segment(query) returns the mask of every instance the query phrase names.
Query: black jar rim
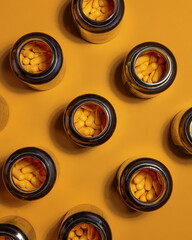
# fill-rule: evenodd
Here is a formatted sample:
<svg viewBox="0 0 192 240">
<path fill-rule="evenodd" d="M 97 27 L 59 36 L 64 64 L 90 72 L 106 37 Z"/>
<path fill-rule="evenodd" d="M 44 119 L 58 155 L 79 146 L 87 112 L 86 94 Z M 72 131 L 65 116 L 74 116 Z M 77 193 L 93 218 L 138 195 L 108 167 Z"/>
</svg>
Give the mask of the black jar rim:
<svg viewBox="0 0 192 240">
<path fill-rule="evenodd" d="M 103 97 L 100 96 L 95 94 L 86 94 L 78 97 L 73 100 L 72 101 L 68 106 L 63 116 L 63 123 L 66 134 L 68 131 L 66 125 L 69 125 L 73 139 L 77 144 L 85 146 L 94 146 L 99 145 L 107 141 L 112 135 L 116 127 L 116 116 L 115 111 L 113 107 L 109 102 L 108 100 Z M 89 103 L 90 103 L 98 105 L 102 108 L 107 116 L 108 120 L 106 124 L 105 129 L 98 135 L 94 137 L 86 137 L 80 134 L 76 129 L 74 125 L 74 115 L 76 111 L 79 107 Z M 66 114 L 68 110 L 69 112 L 69 117 L 66 117 Z M 113 120 L 111 121 L 108 119 L 112 118 Z M 68 120 L 65 119 L 68 118 Z M 68 122 L 67 124 L 65 123 Z"/>
<path fill-rule="evenodd" d="M 124 1 L 122 0 L 116 0 L 115 8 L 113 13 L 112 13 L 110 17 L 102 21 L 95 21 L 91 19 L 88 18 L 83 12 L 82 8 L 82 4 L 83 0 L 77 0 L 75 4 L 76 6 L 77 4 L 77 8 L 76 10 L 79 17 L 74 19 L 86 30 L 93 33 L 102 33 L 110 31 L 118 25 L 122 19 L 124 14 Z"/>
<path fill-rule="evenodd" d="M 16 75 L 23 81 L 30 84 L 37 85 L 46 83 L 54 79 L 60 71 L 62 67 L 63 63 L 63 57 L 62 50 L 59 44 L 54 38 L 47 34 L 39 32 L 34 32 L 26 34 L 19 39 L 17 41 L 12 48 L 10 60 L 13 69 Z M 26 71 L 22 66 L 20 62 L 20 54 L 23 47 L 30 42 L 35 42 L 33 41 L 37 41 L 45 43 L 51 50 L 53 55 L 52 57 L 52 61 L 50 65 L 46 70 L 39 73 L 31 73 Z M 18 69 L 20 74 L 16 74 L 18 73 L 14 70 L 17 66 Z M 12 59 L 14 59 L 15 55 L 15 64 Z"/>
<path fill-rule="evenodd" d="M 165 90 L 169 87 L 170 87 L 176 77 L 177 67 L 176 61 L 174 56 L 170 50 L 168 48 L 161 44 L 156 42 L 145 42 L 136 46 L 130 51 L 125 60 L 123 68 L 124 68 L 125 75 L 134 82 L 136 86 L 134 87 L 143 92 L 149 94 L 159 93 Z M 160 81 L 156 83 L 151 84 L 143 81 L 139 78 L 135 71 L 135 63 L 137 59 L 143 52 L 148 52 L 146 51 L 151 51 L 159 53 L 165 59 L 166 59 L 169 69 L 167 69 L 164 78 Z"/>
<path fill-rule="evenodd" d="M 28 147 L 17 150 L 13 153 L 8 159 L 5 164 L 3 170 L 4 182 L 6 186 L 10 193 L 12 193 L 14 196 L 19 198 L 23 200 L 35 200 L 43 197 L 50 192 L 54 185 L 56 180 L 56 168 L 53 160 L 49 154 L 48 154 L 44 151 L 38 148 L 34 147 Z M 31 157 L 36 159 L 40 161 L 43 165 L 45 169 L 46 173 L 46 177 L 42 185 L 37 189 L 33 191 L 26 191 L 21 189 L 17 187 L 12 179 L 12 173 L 11 175 L 12 168 L 16 162 L 25 157 Z"/>
<path fill-rule="evenodd" d="M 24 232 L 19 228 L 16 226 L 12 224 L 6 223 L 0 223 L 0 236 L 3 236 L 8 237 L 12 240 L 20 240 L 16 237 L 18 233 L 18 232 L 22 234 L 22 240 L 28 240 L 28 238 Z"/>
<path fill-rule="evenodd" d="M 184 128 L 185 136 L 190 146 L 192 147 L 192 136 L 191 132 L 192 124 L 192 108 L 191 108 L 189 109 L 185 112 L 185 113 L 182 118 L 185 119 L 186 117 L 187 116 L 188 116 L 186 120 Z"/>
<path fill-rule="evenodd" d="M 157 209 L 164 205 L 168 200 L 169 199 L 172 192 L 172 178 L 168 169 L 160 162 L 152 158 L 144 157 L 135 160 L 128 164 L 123 171 L 121 177 L 120 181 L 123 185 L 122 187 L 124 188 L 127 199 L 124 199 L 127 204 L 132 208 L 138 211 L 144 211 L 142 212 L 152 211 Z M 134 197 L 130 188 L 130 183 L 132 178 L 135 173 L 142 169 L 147 169 L 145 168 L 158 172 L 160 175 L 164 180 L 166 186 L 163 194 L 162 196 L 162 192 L 155 201 L 151 202 L 143 202 L 139 200 Z M 123 179 L 124 174 L 125 175 L 125 179 L 123 181 Z"/>
<path fill-rule="evenodd" d="M 112 238 L 112 236 L 110 228 L 106 220 L 99 215 L 92 212 L 86 211 L 81 211 L 79 212 L 74 214 L 67 218 L 63 223 L 60 228 L 59 235 L 59 237 L 62 236 L 62 240 L 68 239 L 69 232 L 76 226 L 83 223 L 90 224 L 94 226 L 99 230 L 102 237 L 102 240 L 111 240 Z"/>
</svg>

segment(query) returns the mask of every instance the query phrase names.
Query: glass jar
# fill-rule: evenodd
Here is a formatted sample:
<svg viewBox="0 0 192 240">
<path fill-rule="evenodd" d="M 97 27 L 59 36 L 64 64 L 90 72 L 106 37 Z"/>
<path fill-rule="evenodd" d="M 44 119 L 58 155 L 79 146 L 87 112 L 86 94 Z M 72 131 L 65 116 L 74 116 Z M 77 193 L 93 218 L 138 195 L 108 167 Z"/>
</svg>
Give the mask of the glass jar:
<svg viewBox="0 0 192 240">
<path fill-rule="evenodd" d="M 20 199 L 25 200 L 35 200 L 43 197 L 50 192 L 54 185 L 56 178 L 57 173 L 56 172 L 56 168 L 53 160 L 50 155 L 49 155 L 44 151 L 38 148 L 32 147 L 27 147 L 18 150 L 13 153 L 8 159 L 5 163 L 3 169 L 3 177 L 4 183 L 7 189 L 11 194 Z"/>
<path fill-rule="evenodd" d="M 185 109 L 181 111 L 173 118 L 170 129 L 172 139 L 174 144 L 183 152 L 189 155 L 192 155 L 192 108 L 188 108 L 190 109 Z"/>
<path fill-rule="evenodd" d="M 9 115 L 9 111 L 8 106 L 6 102 L 2 96 L 0 96 L 0 131 L 2 131 L 6 125 L 8 121 Z"/>
<path fill-rule="evenodd" d="M 173 82 L 175 78 L 177 70 L 177 66 L 176 61 L 171 51 L 166 47 L 161 44 L 154 42 L 147 42 L 140 44 L 133 48 L 129 53 L 124 62 L 122 73 L 122 78 L 124 86 L 135 96 L 141 98 L 149 98 L 153 97 L 169 88 Z M 138 58 L 145 55 L 145 56 L 150 54 L 154 54 L 158 56 L 158 61 L 163 59 L 164 63 L 164 67 L 163 74 L 159 80 L 159 81 L 150 83 L 144 79 L 143 81 L 136 71 L 136 63 Z"/>
<path fill-rule="evenodd" d="M 102 144 L 108 140 L 112 135 L 115 129 L 116 125 L 116 116 L 115 111 L 112 105 L 104 98 L 100 96 L 93 94 L 86 94 L 80 96 L 76 98 L 69 104 L 64 113 L 63 118 L 63 123 L 64 129 L 66 133 L 70 138 L 73 142 L 81 146 L 87 146 L 91 147 L 96 146 Z M 93 109 L 97 109 L 101 112 L 102 118 L 103 116 L 102 122 L 104 121 L 102 129 L 100 129 L 98 135 L 82 135 L 81 129 L 77 130 L 75 120 L 76 116 L 76 112 L 80 109 L 85 107 L 89 107 L 86 109 L 88 109 L 93 106 Z M 96 133 L 99 125 L 95 125 L 93 122 L 94 126 L 90 125 L 91 128 L 93 128 L 95 133 Z M 81 121 L 83 126 L 86 126 L 86 121 L 83 123 L 82 119 Z M 92 113 L 95 114 L 96 112 Z M 87 120 L 89 117 L 88 115 Z"/>
<path fill-rule="evenodd" d="M 65 240 L 69 239 L 69 235 L 71 238 L 71 235 L 75 236 L 75 234 L 80 237 L 88 234 L 92 236 L 92 238 L 84 238 L 87 239 L 94 239 L 94 237 L 98 240 L 111 240 L 112 238 L 111 231 L 109 226 L 103 215 L 103 212 L 98 208 L 94 206 L 86 204 L 82 204 L 75 207 L 68 211 L 66 215 L 65 215 L 60 227 L 59 232 L 58 240 Z M 76 231 L 80 230 L 79 233 Z M 96 233 L 97 235 L 98 238 L 96 238 Z"/>
<path fill-rule="evenodd" d="M 167 202 L 170 197 L 172 190 L 172 179 L 169 170 L 160 162 L 154 159 L 150 158 L 139 158 L 132 161 L 126 160 L 120 167 L 117 172 L 118 188 L 120 194 L 124 202 L 131 208 L 137 211 L 147 212 L 155 210 L 163 206 Z"/>
<path fill-rule="evenodd" d="M 84 14 L 82 6 L 83 2 L 83 0 L 73 0 L 72 3 L 72 13 L 74 21 L 78 28 L 80 32 L 82 38 L 92 43 L 103 43 L 108 41 L 115 37 L 118 34 L 121 20 L 122 20 L 124 13 L 124 1 L 122 0 L 113 0 L 114 4 L 114 10 L 112 14 L 106 19 L 101 21 L 96 21 L 89 18 Z"/>
<path fill-rule="evenodd" d="M 54 87 L 62 80 L 63 76 L 63 55 L 62 50 L 60 46 L 56 40 L 52 37 L 46 34 L 38 32 L 34 32 L 25 35 L 20 38 L 14 45 L 12 49 L 10 57 L 10 61 L 11 67 L 13 71 L 20 80 L 29 86 L 37 90 L 46 90 L 50 89 Z M 40 60 L 44 63 L 46 61 L 45 54 L 49 54 L 50 59 L 49 60 L 49 64 L 42 71 L 38 68 L 34 71 L 28 71 L 25 64 L 23 63 L 23 52 L 25 48 L 30 50 L 28 46 L 31 44 L 35 44 L 44 45 L 44 50 L 40 50 L 40 55 L 44 55 L 43 60 L 42 58 L 38 61 L 35 61 L 35 67 L 39 64 Z M 35 54 L 37 50 L 36 48 L 35 53 L 32 50 L 32 56 L 28 56 L 26 53 L 24 57 L 29 59 L 28 67 L 31 63 L 32 57 L 35 57 L 40 56 Z M 34 59 L 33 62 L 34 65 Z"/>
<path fill-rule="evenodd" d="M 8 216 L 0 219 L 0 238 L 3 237 L 7 237 L 4 239 L 9 240 L 36 240 L 36 235 L 34 230 L 32 226 L 28 221 L 23 218 L 16 216 Z"/>
</svg>

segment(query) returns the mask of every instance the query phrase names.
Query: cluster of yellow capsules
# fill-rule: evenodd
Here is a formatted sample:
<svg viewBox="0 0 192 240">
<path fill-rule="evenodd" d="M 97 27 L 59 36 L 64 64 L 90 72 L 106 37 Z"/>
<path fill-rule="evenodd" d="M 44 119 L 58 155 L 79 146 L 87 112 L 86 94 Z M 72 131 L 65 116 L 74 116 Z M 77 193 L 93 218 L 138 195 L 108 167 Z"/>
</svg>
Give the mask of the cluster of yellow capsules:
<svg viewBox="0 0 192 240">
<path fill-rule="evenodd" d="M 69 232 L 68 239 L 69 240 L 100 240 L 102 239 L 99 232 L 97 228 L 90 224 L 80 224 L 76 226 Z"/>
<path fill-rule="evenodd" d="M 98 135 L 104 130 L 106 123 L 106 117 L 103 111 L 99 106 L 92 104 L 87 104 L 89 105 L 84 105 L 77 109 L 77 110 L 74 115 L 74 124 L 77 131 L 82 135 L 88 137 L 94 137 Z"/>
<path fill-rule="evenodd" d="M 114 10 L 114 4 L 113 0 L 83 0 L 82 7 L 84 14 L 89 18 L 96 21 L 102 21 L 110 17 Z"/>
<path fill-rule="evenodd" d="M 22 65 L 22 66 L 27 72 L 34 73 L 39 73 L 46 70 L 50 65 L 52 60 L 52 54 L 51 50 L 46 44 L 39 42 L 32 42 L 27 44 L 26 44 L 21 51 L 20 56 L 20 61 Z"/>
<path fill-rule="evenodd" d="M 28 158 L 30 157 L 17 161 L 14 165 L 12 171 L 12 175 L 15 185 L 23 190 L 28 191 L 33 191 L 37 189 L 41 186 L 45 179 L 46 175 L 45 169 L 42 163 L 38 160 L 34 158 Z"/>
<path fill-rule="evenodd" d="M 160 81 L 166 70 L 166 65 L 165 61 L 163 57 L 159 56 L 154 52 L 151 52 L 138 57 L 135 63 L 135 71 L 139 78 L 145 82 L 152 84 Z"/>
<path fill-rule="evenodd" d="M 158 174 L 155 173 L 157 172 L 148 169 L 144 169 L 140 171 L 132 178 L 130 185 L 131 190 L 134 196 L 138 199 L 144 202 L 150 201 L 154 201 L 160 194 L 162 190 L 162 183 L 161 179 Z"/>
</svg>

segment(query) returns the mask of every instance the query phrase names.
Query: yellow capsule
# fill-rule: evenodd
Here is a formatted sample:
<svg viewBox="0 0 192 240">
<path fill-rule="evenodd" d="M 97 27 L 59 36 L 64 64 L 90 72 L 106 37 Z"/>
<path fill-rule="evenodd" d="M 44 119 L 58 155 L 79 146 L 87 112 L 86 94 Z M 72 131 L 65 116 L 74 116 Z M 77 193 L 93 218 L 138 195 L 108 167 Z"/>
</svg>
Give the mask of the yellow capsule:
<svg viewBox="0 0 192 240">
<path fill-rule="evenodd" d="M 97 136 L 102 132 L 99 130 L 95 130 L 93 136 L 93 137 Z"/>
<path fill-rule="evenodd" d="M 46 50 L 36 45 L 32 48 L 32 50 L 35 54 L 36 52 L 41 53 L 45 53 L 46 51 Z"/>
<path fill-rule="evenodd" d="M 98 10 L 95 11 L 88 16 L 90 19 L 95 20 L 101 15 L 101 12 Z"/>
<path fill-rule="evenodd" d="M 135 66 L 136 67 L 148 61 L 149 61 L 150 57 L 150 55 L 144 55 L 139 57 L 138 57 L 136 61 Z"/>
<path fill-rule="evenodd" d="M 33 177 L 35 176 L 31 173 L 28 173 L 24 175 L 26 180 L 30 181 L 32 178 Z"/>
<path fill-rule="evenodd" d="M 20 54 L 20 62 L 22 65 L 22 61 L 24 57 L 23 54 Z"/>
<path fill-rule="evenodd" d="M 90 0 L 83 0 L 82 4 L 82 8 L 86 8 L 84 7 L 88 4 Z"/>
<path fill-rule="evenodd" d="M 131 192 L 133 193 L 137 191 L 136 185 L 131 182 L 130 185 Z"/>
<path fill-rule="evenodd" d="M 26 184 L 24 180 L 21 181 L 16 179 L 14 176 L 13 179 L 17 187 L 24 188 L 26 187 Z"/>
<path fill-rule="evenodd" d="M 24 57 L 26 57 L 30 59 L 33 59 L 34 57 L 34 53 L 32 51 L 28 50 L 24 50 Z"/>
<path fill-rule="evenodd" d="M 86 110 L 83 111 L 83 112 L 85 116 L 89 116 L 90 115 L 90 111 Z"/>
<path fill-rule="evenodd" d="M 149 191 L 150 190 L 151 190 L 153 182 L 153 180 L 152 176 L 148 173 L 147 172 L 145 184 L 145 189 Z"/>
<path fill-rule="evenodd" d="M 89 225 L 88 228 L 87 233 L 87 237 L 89 240 L 93 240 L 93 237 L 95 233 L 95 227 L 91 225 Z"/>
<path fill-rule="evenodd" d="M 96 130 L 100 130 L 101 127 L 98 125 L 97 125 L 93 122 L 91 125 L 92 128 Z"/>
<path fill-rule="evenodd" d="M 148 80 L 146 81 L 149 83 L 153 83 L 152 80 L 153 77 L 155 73 L 155 71 L 152 71 L 150 75 L 149 76 Z"/>
<path fill-rule="evenodd" d="M 94 112 L 94 110 L 90 107 L 86 105 L 84 105 L 80 107 L 90 112 Z"/>
<path fill-rule="evenodd" d="M 88 224 L 84 223 L 79 226 L 83 229 L 84 229 L 88 228 Z"/>
<path fill-rule="evenodd" d="M 78 130 L 78 131 L 81 135 L 86 136 L 90 135 L 90 129 L 87 127 L 83 127 Z"/>
<path fill-rule="evenodd" d="M 25 186 L 28 191 L 33 191 L 37 189 L 29 182 L 30 181 L 24 180 L 26 184 L 26 186 Z"/>
<path fill-rule="evenodd" d="M 142 81 L 143 77 L 144 77 L 142 73 L 138 73 L 137 75 Z"/>
<path fill-rule="evenodd" d="M 150 63 L 157 62 L 157 56 L 152 54 L 150 57 L 149 63 L 150 61 Z"/>
<path fill-rule="evenodd" d="M 89 131 L 90 131 L 89 134 L 92 135 L 93 135 L 95 131 L 92 127 L 88 127 Z"/>
<path fill-rule="evenodd" d="M 82 114 L 82 113 L 81 109 L 79 109 L 75 112 L 74 117 L 74 122 L 76 123 L 79 119 Z"/>
<path fill-rule="evenodd" d="M 158 64 L 156 63 L 153 63 L 149 64 L 146 70 L 141 73 L 144 75 L 148 75 L 149 74 L 158 68 Z"/>
<path fill-rule="evenodd" d="M 38 178 L 34 177 L 32 177 L 30 181 L 34 187 L 38 188 L 41 184 Z"/>
<path fill-rule="evenodd" d="M 148 61 L 144 63 L 147 67 L 149 65 L 149 61 Z"/>
<path fill-rule="evenodd" d="M 85 123 L 83 122 L 85 121 L 80 120 L 79 121 L 75 123 L 75 128 L 78 130 L 83 127 Z"/>
<path fill-rule="evenodd" d="M 97 10 L 95 8 L 92 8 L 90 13 L 93 13 Z"/>
<path fill-rule="evenodd" d="M 151 190 L 147 193 L 146 198 L 149 202 L 150 201 L 154 198 L 155 194 L 155 192 L 153 188 L 151 188 Z"/>
<path fill-rule="evenodd" d="M 87 127 L 88 125 L 88 127 L 92 126 L 93 122 L 94 124 L 94 115 L 92 112 L 88 117 L 85 123 Z"/>
<path fill-rule="evenodd" d="M 160 80 L 163 73 L 163 66 L 161 65 L 159 65 L 152 78 L 152 81 L 155 83 L 159 81 Z"/>
<path fill-rule="evenodd" d="M 96 9 L 99 7 L 99 1 L 97 0 L 93 0 L 93 2 L 92 7 Z"/>
<path fill-rule="evenodd" d="M 83 9 L 83 11 L 86 16 L 91 12 L 93 0 L 91 0 Z"/>
<path fill-rule="evenodd" d="M 94 121 L 96 125 L 100 125 L 101 123 L 100 113 L 99 113 L 98 109 L 96 109 L 95 114 L 95 121 Z"/>
<path fill-rule="evenodd" d="M 22 62 L 24 65 L 28 65 L 30 61 L 29 58 L 25 58 L 27 57 L 23 58 Z"/>
<path fill-rule="evenodd" d="M 106 0 L 99 0 L 99 6 L 104 7 L 104 6 L 108 6 L 109 4 L 110 3 Z"/>
<path fill-rule="evenodd" d="M 21 169 L 22 173 L 26 174 L 27 173 L 31 173 L 36 171 L 36 169 L 34 165 L 30 165 Z"/>
<path fill-rule="evenodd" d="M 39 69 L 38 65 L 31 65 L 31 71 L 34 72 L 38 72 L 39 70 Z"/>
<path fill-rule="evenodd" d="M 152 184 L 156 194 L 157 194 L 157 197 L 161 192 L 161 187 L 158 181 L 154 180 Z"/>
<path fill-rule="evenodd" d="M 25 50 L 31 50 L 33 48 L 34 44 L 35 43 L 30 43 L 26 44 L 23 48 Z"/>
<path fill-rule="evenodd" d="M 133 180 L 135 184 L 139 184 L 146 176 L 146 173 L 142 171 L 140 171 L 134 178 L 134 180 Z"/>
<path fill-rule="evenodd" d="M 39 70 L 44 71 L 48 68 L 48 64 L 46 63 L 40 63 L 38 66 Z"/>
<path fill-rule="evenodd" d="M 39 64 L 47 61 L 47 56 L 45 55 L 41 55 L 37 57 L 32 59 L 30 62 L 31 65 L 38 65 Z"/>
<path fill-rule="evenodd" d="M 140 183 L 136 185 L 137 190 L 142 190 L 140 189 L 144 188 L 145 183 L 145 179 L 143 179 Z"/>
<path fill-rule="evenodd" d="M 38 57 L 39 56 L 43 54 L 36 52 L 34 54 L 34 58 Z"/>
<path fill-rule="evenodd" d="M 147 192 L 145 192 L 140 198 L 141 201 L 146 202 L 147 202 L 146 196 Z"/>
<path fill-rule="evenodd" d="M 106 13 L 110 11 L 109 7 L 102 7 L 101 10 L 101 12 L 105 14 Z"/>
<path fill-rule="evenodd" d="M 77 231 L 76 229 L 76 235 L 81 236 L 83 235 L 83 230 L 82 229 L 78 229 Z"/>
<path fill-rule="evenodd" d="M 13 167 L 12 173 L 14 177 L 21 181 L 22 180 L 24 180 L 25 176 L 24 178 L 24 174 L 19 170 L 15 168 L 17 167 Z"/>
<path fill-rule="evenodd" d="M 147 82 L 147 81 L 149 77 L 149 75 L 145 75 L 143 78 L 143 81 Z"/>
<path fill-rule="evenodd" d="M 80 240 L 88 240 L 86 236 L 87 235 L 82 235 L 80 238 Z"/>
<path fill-rule="evenodd" d="M 23 65 L 23 69 L 24 67 L 25 71 L 29 72 L 32 72 L 31 67 L 31 65 Z"/>
<path fill-rule="evenodd" d="M 82 112 L 81 117 L 80 115 L 80 120 L 85 121 L 87 120 L 87 116 Z"/>
<path fill-rule="evenodd" d="M 141 196 L 142 195 L 143 195 L 145 191 L 145 189 L 143 188 L 140 190 L 138 190 L 135 194 L 135 196 L 138 200 Z"/>
<path fill-rule="evenodd" d="M 159 57 L 158 60 L 158 64 L 165 64 L 165 61 L 163 57 Z"/>
<path fill-rule="evenodd" d="M 18 161 L 15 165 L 16 169 L 20 170 L 22 168 L 27 166 L 31 164 L 31 162 L 27 160 L 22 160 Z"/>
<path fill-rule="evenodd" d="M 143 63 L 143 64 L 140 65 L 135 68 L 135 70 L 137 74 L 141 72 L 146 70 L 147 69 L 147 65 Z"/>
<path fill-rule="evenodd" d="M 68 237 L 71 238 L 73 238 L 75 235 L 74 231 L 72 229 L 69 233 Z"/>
</svg>

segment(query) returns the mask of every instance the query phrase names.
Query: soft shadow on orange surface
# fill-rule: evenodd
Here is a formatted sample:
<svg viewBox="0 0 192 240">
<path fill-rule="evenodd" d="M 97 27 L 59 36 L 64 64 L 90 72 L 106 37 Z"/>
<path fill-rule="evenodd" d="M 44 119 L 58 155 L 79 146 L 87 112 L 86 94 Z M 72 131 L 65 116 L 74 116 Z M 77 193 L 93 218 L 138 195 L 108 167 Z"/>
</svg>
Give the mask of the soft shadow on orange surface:
<svg viewBox="0 0 192 240">
<path fill-rule="evenodd" d="M 59 5 L 58 10 L 58 14 L 57 12 L 58 17 L 58 21 L 61 32 L 65 35 L 68 39 L 78 43 L 85 43 L 87 42 L 82 39 L 81 38 L 80 34 L 73 20 L 73 18 L 71 10 L 71 0 L 66 0 L 68 1 L 64 1 Z"/>
<path fill-rule="evenodd" d="M 121 217 L 126 218 L 131 218 L 136 217 L 143 216 L 143 213 L 139 212 L 136 211 L 128 207 L 123 201 L 118 191 L 117 186 L 117 180 L 116 175 L 117 169 L 110 174 L 106 180 L 104 191 L 105 200 L 109 209 Z"/>
<path fill-rule="evenodd" d="M 51 228 L 49 228 L 49 230 L 47 234 L 45 239 L 48 240 L 58 240 L 58 236 L 60 225 L 62 221 L 63 217 L 60 219 L 58 220 L 60 221 L 55 222 L 54 226 Z"/>
<path fill-rule="evenodd" d="M 170 131 L 170 127 L 172 119 L 169 119 L 162 130 L 163 135 L 162 136 L 162 144 L 165 151 L 171 160 L 176 161 L 179 163 L 184 164 L 192 164 L 192 157 L 184 153 L 175 146 L 171 138 Z"/>
<path fill-rule="evenodd" d="M 87 148 L 81 147 L 73 143 L 72 141 L 66 134 L 63 127 L 63 113 L 66 107 L 64 106 L 62 107 L 61 107 L 54 112 L 51 118 L 50 127 L 50 135 L 52 140 L 56 147 L 65 152 L 69 154 L 78 154 L 82 153 L 86 151 L 91 148 Z"/>
<path fill-rule="evenodd" d="M 15 197 L 11 195 L 5 187 L 2 180 L 1 182 L 0 180 L 0 203 L 3 205 L 5 205 L 10 208 L 21 207 L 28 203 L 28 202 L 21 200 L 20 200 Z M 3 161 L 5 160 L 1 159 L 0 162 L 1 162 L 0 167 L 0 179 L 2 179 L 2 173 L 3 163 L 4 165 Z"/>
<path fill-rule="evenodd" d="M 15 93 L 31 93 L 35 91 L 33 90 L 23 83 L 15 76 L 10 66 L 9 58 L 11 49 L 12 46 L 9 46 L 5 52 L 1 53 L 0 67 L 0 71 L 3 76 L 0 80 L 5 87 L 9 90 Z"/>
</svg>

